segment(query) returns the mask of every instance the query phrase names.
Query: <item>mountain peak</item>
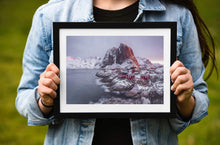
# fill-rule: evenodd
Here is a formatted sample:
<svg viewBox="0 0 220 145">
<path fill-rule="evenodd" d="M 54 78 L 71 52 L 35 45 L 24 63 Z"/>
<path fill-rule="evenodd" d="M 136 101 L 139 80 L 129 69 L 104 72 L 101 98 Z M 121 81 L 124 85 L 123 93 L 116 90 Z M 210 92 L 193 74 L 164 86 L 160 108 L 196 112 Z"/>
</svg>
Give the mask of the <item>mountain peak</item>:
<svg viewBox="0 0 220 145">
<path fill-rule="evenodd" d="M 134 55 L 132 48 L 127 45 L 123 43 L 120 43 L 119 47 L 118 48 L 114 47 L 108 50 L 105 55 L 103 59 L 102 65 L 103 63 L 102 67 L 104 67 L 108 65 L 117 64 L 121 64 L 128 60 L 131 60 L 133 62 L 131 67 L 134 67 L 139 68 L 140 66 L 135 56 Z"/>
</svg>

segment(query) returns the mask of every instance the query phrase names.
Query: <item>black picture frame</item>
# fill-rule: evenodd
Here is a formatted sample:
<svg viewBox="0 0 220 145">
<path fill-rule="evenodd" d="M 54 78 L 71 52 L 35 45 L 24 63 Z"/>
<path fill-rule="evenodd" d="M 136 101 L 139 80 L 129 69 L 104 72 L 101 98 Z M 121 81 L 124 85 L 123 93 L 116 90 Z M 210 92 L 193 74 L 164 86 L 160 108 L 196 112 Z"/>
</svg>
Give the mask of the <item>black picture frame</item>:
<svg viewBox="0 0 220 145">
<path fill-rule="evenodd" d="M 57 97 L 55 100 L 54 114 L 56 118 L 144 118 L 148 117 L 159 118 L 171 118 L 176 116 L 176 97 L 170 89 L 172 82 L 170 81 L 169 68 L 176 59 L 176 44 L 177 26 L 176 22 L 152 22 L 130 23 L 101 23 L 85 22 L 87 23 L 79 22 L 53 22 L 53 35 L 54 61 L 55 65 L 60 69 L 60 76 L 61 82 L 57 91 Z M 138 104 L 136 100 L 131 97 L 135 103 L 130 104 L 128 103 L 122 103 L 126 98 L 119 103 L 116 100 L 115 95 L 109 96 L 114 98 L 110 101 L 108 98 L 106 102 L 97 101 L 100 103 L 95 102 L 91 103 L 74 103 L 75 100 L 80 100 L 80 94 L 77 99 L 68 98 L 68 90 L 69 91 L 74 91 L 69 94 L 73 94 L 77 92 L 83 92 L 87 91 L 91 93 L 99 92 L 92 88 L 88 91 L 90 87 L 83 85 L 86 88 L 79 88 L 79 91 L 73 90 L 78 87 L 77 83 L 67 89 L 70 85 L 67 83 L 75 82 L 70 79 L 73 72 L 81 75 L 81 72 L 76 72 L 81 69 L 81 65 L 82 57 L 84 57 L 84 52 L 78 52 L 78 49 L 72 48 L 73 44 L 77 44 L 80 48 L 80 50 L 84 49 L 86 54 L 86 48 L 83 48 L 85 43 L 92 43 L 95 41 L 99 41 L 100 45 L 108 44 L 111 45 L 110 40 L 116 37 L 122 40 L 123 39 L 128 38 L 128 42 L 132 38 L 139 40 L 143 38 L 143 44 L 148 39 L 152 38 L 152 41 L 159 42 L 160 37 L 162 40 L 162 49 L 153 54 L 163 52 L 163 77 L 163 94 L 162 101 L 152 103 L 149 93 L 147 98 L 142 98 L 143 90 L 139 96 L 143 100 L 151 104 Z M 111 65 L 104 66 L 104 56 L 98 64 L 99 65 L 98 69 L 102 69 L 103 72 L 110 71 L 106 67 Z M 116 86 L 116 91 L 112 93 L 112 89 L 109 89 L 111 94 L 115 93 L 124 94 L 128 93 L 128 91 L 118 91 Z M 68 58 L 71 53 L 80 55 L 77 61 L 75 61 L 73 57 Z M 70 69 L 67 65 L 68 59 L 70 59 L 72 64 Z M 121 74 L 121 69 L 117 69 L 117 77 Z M 153 86 L 152 80 L 147 81 L 148 78 L 142 77 Z M 141 69 L 137 71 L 137 74 L 142 72 L 142 66 Z M 104 83 L 103 87 L 110 85 Z M 143 76 L 137 75 L 139 79 Z M 117 49 L 121 49 L 121 44 Z M 76 63 L 79 59 L 81 63 Z M 157 64 L 152 63 L 154 67 Z M 88 48 L 88 44 L 84 47 Z M 108 46 L 110 48 L 116 46 Z M 77 64 L 81 64 L 80 68 Z M 137 80 L 133 80 L 133 82 L 137 82 Z M 68 102 L 68 99 L 73 101 Z M 93 41 L 89 38 L 95 39 Z M 157 69 L 162 66 L 159 65 Z M 116 70 L 109 67 L 114 71 Z M 136 71 L 137 67 L 133 70 Z M 97 49 L 97 53 L 100 53 Z M 68 73 L 69 69 L 71 73 Z M 84 73 L 87 70 L 83 70 Z M 106 41 L 102 40 L 105 38 Z M 112 102 L 116 103 L 111 104 Z M 151 75 L 149 75 L 151 79 Z M 106 93 L 103 98 L 105 97 Z"/>
</svg>

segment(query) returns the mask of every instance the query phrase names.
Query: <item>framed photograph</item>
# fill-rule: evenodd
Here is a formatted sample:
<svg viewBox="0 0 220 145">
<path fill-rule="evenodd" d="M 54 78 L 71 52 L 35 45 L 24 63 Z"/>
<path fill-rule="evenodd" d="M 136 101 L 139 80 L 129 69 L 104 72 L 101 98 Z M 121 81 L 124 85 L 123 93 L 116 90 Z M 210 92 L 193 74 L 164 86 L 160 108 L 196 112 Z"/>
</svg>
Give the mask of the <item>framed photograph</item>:
<svg viewBox="0 0 220 145">
<path fill-rule="evenodd" d="M 58 96 L 55 100 L 55 106 L 54 111 L 57 118 L 104 118 L 145 117 L 174 117 L 176 112 L 176 99 L 170 88 L 171 84 L 170 77 L 170 66 L 176 59 L 176 22 L 154 22 L 132 23 L 85 23 L 63 22 L 55 22 L 53 25 L 54 49 L 54 62 L 60 70 L 60 76 L 61 82 L 57 92 Z"/>
</svg>

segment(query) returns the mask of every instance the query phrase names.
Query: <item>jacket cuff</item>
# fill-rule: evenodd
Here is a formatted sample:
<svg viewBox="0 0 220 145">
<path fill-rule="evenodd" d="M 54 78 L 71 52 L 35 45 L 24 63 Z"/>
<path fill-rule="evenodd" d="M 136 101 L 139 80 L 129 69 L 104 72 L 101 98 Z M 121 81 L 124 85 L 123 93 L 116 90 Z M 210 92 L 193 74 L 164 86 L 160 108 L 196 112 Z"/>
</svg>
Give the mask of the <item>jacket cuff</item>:
<svg viewBox="0 0 220 145">
<path fill-rule="evenodd" d="M 34 94 L 29 97 L 28 104 L 28 111 L 29 109 L 28 118 L 28 125 L 31 126 L 42 126 L 47 125 L 51 123 L 55 120 L 54 117 L 55 116 L 52 116 L 48 118 L 45 117 L 41 111 L 38 105 L 38 100 L 40 97 L 38 91 L 38 87 L 36 87 L 33 92 Z"/>
<path fill-rule="evenodd" d="M 193 90 L 193 96 L 195 99 L 195 106 L 191 117 L 188 121 L 184 121 L 177 112 L 177 118 L 175 118 L 169 119 L 170 123 L 171 126 L 176 133 L 177 134 L 181 133 L 183 130 L 191 124 L 198 122 L 207 115 L 208 115 L 208 111 L 207 111 L 209 103 L 209 101 L 207 95 L 207 94 L 202 93 L 196 90 Z"/>
</svg>

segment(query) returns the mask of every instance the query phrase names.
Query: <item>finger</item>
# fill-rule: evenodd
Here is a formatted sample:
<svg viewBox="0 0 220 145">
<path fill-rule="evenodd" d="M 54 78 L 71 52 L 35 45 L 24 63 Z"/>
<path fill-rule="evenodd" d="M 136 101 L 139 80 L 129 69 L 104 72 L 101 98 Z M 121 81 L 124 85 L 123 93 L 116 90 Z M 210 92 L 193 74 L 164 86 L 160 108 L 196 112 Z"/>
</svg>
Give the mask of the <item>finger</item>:
<svg viewBox="0 0 220 145">
<path fill-rule="evenodd" d="M 171 87 L 171 90 L 174 91 L 176 90 L 177 86 L 179 86 L 179 85 L 184 83 L 188 81 L 190 79 L 185 75 L 179 75 Z"/>
<path fill-rule="evenodd" d="M 41 97 L 41 99 L 44 105 L 50 106 L 54 105 L 54 100 L 48 95 L 43 96 L 45 97 Z"/>
<path fill-rule="evenodd" d="M 56 85 L 58 85 L 60 83 L 60 79 L 57 75 L 57 74 L 52 71 L 49 71 L 45 73 L 45 77 L 53 80 Z"/>
<path fill-rule="evenodd" d="M 54 90 L 55 91 L 56 91 L 58 87 L 57 86 L 53 80 L 48 78 L 45 78 L 41 80 L 40 83 L 45 86 Z"/>
<path fill-rule="evenodd" d="M 192 92 L 193 88 L 193 83 L 191 81 L 187 81 L 186 83 L 178 85 L 174 93 L 176 95 L 182 94 L 180 93 L 185 91 L 187 94 L 187 90 L 188 92 Z"/>
<path fill-rule="evenodd" d="M 46 71 L 44 71 L 44 72 L 40 74 L 40 78 L 44 78 L 46 74 Z"/>
<path fill-rule="evenodd" d="M 170 68 L 170 74 L 171 74 L 179 67 L 184 67 L 183 63 L 177 60 L 177 61 L 174 62 Z"/>
<path fill-rule="evenodd" d="M 182 103 L 187 100 L 189 100 L 192 95 L 192 91 L 190 90 L 186 91 L 182 91 L 177 97 L 177 101 L 178 103 Z"/>
<path fill-rule="evenodd" d="M 45 95 L 49 95 L 52 99 L 56 98 L 57 94 L 56 91 L 55 91 L 52 89 L 41 84 L 40 84 L 38 88 L 38 91 L 41 97 L 44 97 Z"/>
<path fill-rule="evenodd" d="M 171 74 L 171 78 L 172 82 L 175 82 L 178 76 L 183 75 L 189 73 L 189 70 L 187 68 L 183 67 L 180 67 L 176 68 L 176 70 Z"/>
<path fill-rule="evenodd" d="M 50 63 L 47 67 L 45 71 L 48 72 L 48 71 L 52 71 L 56 74 L 59 75 L 59 70 L 57 66 L 53 63 Z"/>
</svg>

